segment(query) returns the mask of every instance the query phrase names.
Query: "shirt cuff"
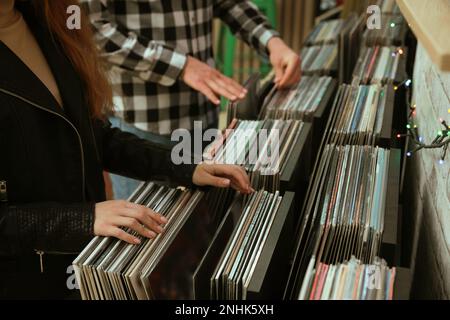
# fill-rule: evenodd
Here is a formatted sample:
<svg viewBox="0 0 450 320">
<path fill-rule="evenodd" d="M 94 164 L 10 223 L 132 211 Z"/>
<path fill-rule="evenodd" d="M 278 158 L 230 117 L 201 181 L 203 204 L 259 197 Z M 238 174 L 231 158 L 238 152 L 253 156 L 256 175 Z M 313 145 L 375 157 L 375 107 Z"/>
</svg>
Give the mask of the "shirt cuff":
<svg viewBox="0 0 450 320">
<path fill-rule="evenodd" d="M 156 54 L 149 49 L 149 53 L 148 53 L 146 58 L 150 59 L 150 60 L 154 59 L 154 64 L 152 68 L 149 72 L 150 73 L 148 77 L 153 82 L 159 83 L 164 86 L 172 86 L 179 78 L 183 71 L 187 61 L 187 55 L 174 51 L 173 49 L 163 45 L 161 45 L 151 49 L 157 50 Z"/>
<path fill-rule="evenodd" d="M 268 58 L 270 55 L 270 53 L 268 49 L 268 44 L 270 40 L 277 37 L 277 38 L 281 38 L 281 37 L 280 33 L 274 30 L 265 30 L 259 38 L 259 41 L 264 52 L 263 52 Z"/>
</svg>

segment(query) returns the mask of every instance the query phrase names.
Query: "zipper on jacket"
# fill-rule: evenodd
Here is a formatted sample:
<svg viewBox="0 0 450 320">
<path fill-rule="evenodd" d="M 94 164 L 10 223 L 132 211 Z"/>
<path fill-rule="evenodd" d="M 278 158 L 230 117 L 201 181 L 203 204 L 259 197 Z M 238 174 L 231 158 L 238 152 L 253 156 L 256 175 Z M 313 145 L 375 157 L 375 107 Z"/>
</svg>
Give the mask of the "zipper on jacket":
<svg viewBox="0 0 450 320">
<path fill-rule="evenodd" d="M 46 254 L 53 255 L 57 255 L 61 256 L 66 255 L 77 255 L 80 253 L 78 252 L 68 252 L 50 251 L 45 251 L 37 249 L 34 249 L 35 253 L 39 256 L 39 260 L 40 272 L 43 273 L 44 273 L 44 255 Z"/>
<path fill-rule="evenodd" d="M 4 203 L 8 201 L 7 188 L 7 186 L 6 181 L 2 181 L 4 180 L 0 181 L 0 203 Z"/>
<path fill-rule="evenodd" d="M 44 273 L 44 269 L 43 258 L 44 252 L 39 250 L 35 250 L 37 255 L 39 255 L 40 271 L 42 273 Z"/>
<path fill-rule="evenodd" d="M 76 134 L 77 135 L 80 147 L 81 155 L 82 177 L 82 197 L 84 201 L 86 197 L 85 192 L 85 170 L 84 153 L 84 149 L 82 140 L 80 134 L 76 128 L 72 123 L 72 122 L 65 117 L 58 113 L 47 109 L 21 96 L 7 90 L 0 88 L 0 92 L 6 93 L 5 94 L 16 98 L 34 107 L 46 112 L 53 114 L 62 119 L 67 123 L 69 124 Z"/>
</svg>

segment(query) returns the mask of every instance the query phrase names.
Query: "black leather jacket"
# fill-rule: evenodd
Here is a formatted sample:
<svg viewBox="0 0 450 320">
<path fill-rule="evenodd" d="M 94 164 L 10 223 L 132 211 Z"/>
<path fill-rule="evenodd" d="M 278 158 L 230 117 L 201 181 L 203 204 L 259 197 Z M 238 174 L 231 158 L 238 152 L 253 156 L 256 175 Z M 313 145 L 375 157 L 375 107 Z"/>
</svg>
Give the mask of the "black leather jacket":
<svg viewBox="0 0 450 320">
<path fill-rule="evenodd" d="M 0 42 L 0 189 L 3 184 L 2 196 L 5 201 L 0 204 L 0 258 L 33 254 L 35 250 L 47 252 L 79 252 L 93 235 L 94 204 L 105 200 L 104 184 L 102 174 L 103 170 L 143 180 L 169 177 L 183 185 L 191 185 L 194 166 L 175 167 L 170 160 L 170 148 L 162 145 L 141 140 L 133 135 L 111 128 L 109 123 L 91 119 L 85 100 L 81 81 L 70 62 L 45 27 L 23 9 L 24 16 L 47 59 L 58 85 L 63 101 L 63 110 L 45 86 L 10 49 Z"/>
</svg>

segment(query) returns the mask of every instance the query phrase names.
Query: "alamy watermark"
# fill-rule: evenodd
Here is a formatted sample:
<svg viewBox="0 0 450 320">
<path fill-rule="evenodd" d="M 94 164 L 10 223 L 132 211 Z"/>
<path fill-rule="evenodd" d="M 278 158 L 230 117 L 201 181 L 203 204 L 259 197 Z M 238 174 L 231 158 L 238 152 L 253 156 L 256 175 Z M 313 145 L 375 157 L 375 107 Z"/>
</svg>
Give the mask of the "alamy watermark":
<svg viewBox="0 0 450 320">
<path fill-rule="evenodd" d="M 72 5 L 67 7 L 66 13 L 69 15 L 66 21 L 66 25 L 69 30 L 80 30 L 81 28 L 81 10 L 80 6 L 76 5 Z"/>
<path fill-rule="evenodd" d="M 379 31 L 382 27 L 382 20 L 381 22 L 382 15 L 381 8 L 377 5 L 372 5 L 367 8 L 367 14 L 369 15 L 367 21 L 367 29 L 372 30 L 378 29 Z"/>
<path fill-rule="evenodd" d="M 245 129 L 241 128 L 233 129 L 228 129 L 223 133 L 216 129 L 203 130 L 202 122 L 196 120 L 193 132 L 186 129 L 178 129 L 173 132 L 171 138 L 172 142 L 178 142 L 172 149 L 171 158 L 172 162 L 176 165 L 181 165 L 207 163 L 232 164 L 237 165 L 253 165 L 257 167 L 263 175 L 272 175 L 278 171 L 280 158 L 280 129 Z M 204 153 L 203 149 L 204 144 L 210 144 Z M 225 145 L 222 141 L 226 141 Z"/>
</svg>

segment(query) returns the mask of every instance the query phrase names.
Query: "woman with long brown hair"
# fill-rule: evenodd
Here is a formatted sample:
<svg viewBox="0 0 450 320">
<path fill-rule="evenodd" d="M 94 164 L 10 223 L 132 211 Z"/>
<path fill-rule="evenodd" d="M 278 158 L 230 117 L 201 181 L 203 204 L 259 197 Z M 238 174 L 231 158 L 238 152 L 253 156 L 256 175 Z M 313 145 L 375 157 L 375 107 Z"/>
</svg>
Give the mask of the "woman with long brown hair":
<svg viewBox="0 0 450 320">
<path fill-rule="evenodd" d="M 28 1 L 0 0 L 0 298 L 65 298 L 69 292 L 66 285 L 66 271 L 74 257 L 94 235 L 111 236 L 136 244 L 140 241 L 124 231 L 122 227 L 128 227 L 142 235 L 151 238 L 162 232 L 165 219 L 149 209 L 123 201 L 106 201 L 102 174 L 104 170 L 142 180 L 169 177 L 180 184 L 225 187 L 232 186 L 244 193 L 251 192 L 247 175 L 240 167 L 221 165 L 197 165 L 175 166 L 171 161 L 169 149 L 112 128 L 106 117 L 112 106 L 111 91 L 95 46 L 87 19 L 81 18 L 82 29 L 69 30 L 66 25 L 67 7 L 78 3 L 70 0 L 40 0 Z"/>
</svg>

